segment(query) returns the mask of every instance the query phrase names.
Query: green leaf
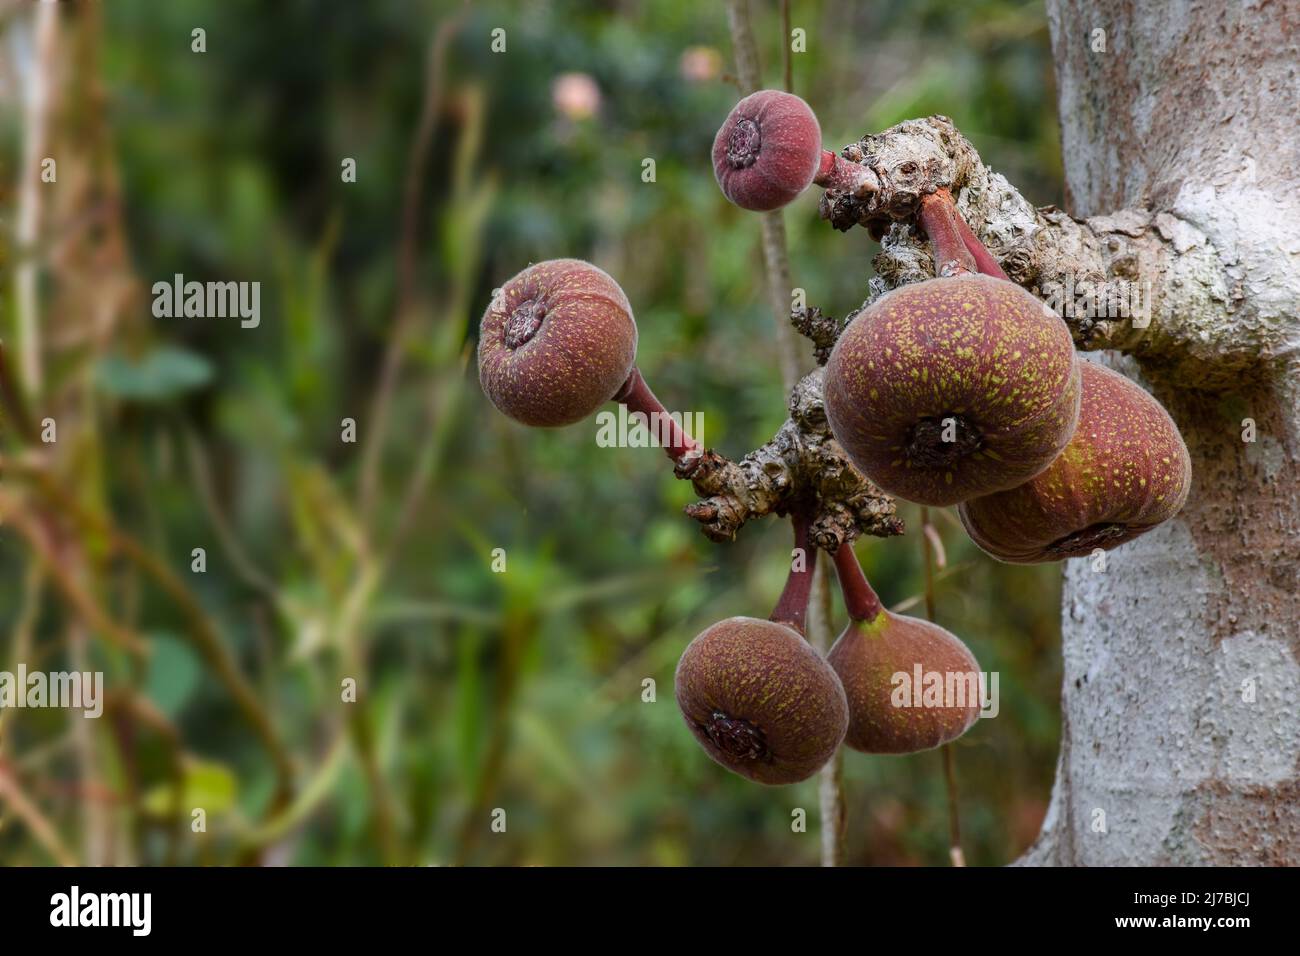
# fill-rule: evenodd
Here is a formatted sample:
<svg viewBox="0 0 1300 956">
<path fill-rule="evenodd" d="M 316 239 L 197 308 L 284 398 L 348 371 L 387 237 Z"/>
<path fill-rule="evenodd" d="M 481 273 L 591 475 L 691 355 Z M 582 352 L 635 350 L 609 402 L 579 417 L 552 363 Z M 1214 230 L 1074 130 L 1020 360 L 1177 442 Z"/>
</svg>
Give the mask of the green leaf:
<svg viewBox="0 0 1300 956">
<path fill-rule="evenodd" d="M 531 755 L 545 765 L 576 793 L 582 793 L 587 782 L 583 769 L 577 758 L 554 729 L 552 723 L 531 712 L 523 711 L 516 716 L 516 725 L 521 741 L 528 749 Z"/>
<path fill-rule="evenodd" d="M 199 684 L 202 672 L 201 663 L 189 646 L 173 635 L 164 633 L 150 634 L 150 652 L 148 674 L 146 684 L 146 695 L 167 717 L 175 717 L 183 708 Z"/>
<path fill-rule="evenodd" d="M 237 786 L 235 774 L 225 764 L 188 757 L 184 766 L 179 801 L 173 784 L 167 783 L 153 788 L 145 795 L 142 806 L 146 812 L 159 817 L 166 817 L 177 813 L 187 816 L 196 808 L 201 808 L 210 816 L 226 813 L 235 805 Z"/>
<path fill-rule="evenodd" d="M 212 366 L 204 356 L 173 346 L 160 346 L 138 358 L 129 358 L 120 354 L 107 355 L 99 361 L 96 376 L 100 388 L 109 394 L 123 399 L 146 402 L 164 401 L 205 386 L 212 380 Z"/>
<path fill-rule="evenodd" d="M 462 779 L 471 780 L 476 776 L 484 728 L 485 694 L 480 672 L 479 653 L 482 641 L 479 633 L 472 628 L 464 627 L 459 630 L 457 645 L 457 684 L 455 719 L 457 755 Z"/>
</svg>

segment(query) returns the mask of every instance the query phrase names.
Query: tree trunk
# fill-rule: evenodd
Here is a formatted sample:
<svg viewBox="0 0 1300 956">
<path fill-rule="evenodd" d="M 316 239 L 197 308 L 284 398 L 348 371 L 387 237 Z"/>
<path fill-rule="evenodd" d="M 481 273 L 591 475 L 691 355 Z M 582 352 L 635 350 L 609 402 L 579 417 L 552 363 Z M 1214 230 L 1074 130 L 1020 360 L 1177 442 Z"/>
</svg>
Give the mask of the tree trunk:
<svg viewBox="0 0 1300 956">
<path fill-rule="evenodd" d="M 1296 467 L 1300 444 L 1300 203 L 1297 199 L 1300 5 L 1296 0 L 1140 4 L 1125 0 L 1048 0 L 1057 74 L 1069 211 L 1077 218 L 1143 209 L 1179 255 L 1200 249 L 1198 276 L 1165 289 L 1165 312 L 1187 318 L 1184 354 L 1163 357 L 1139 346 L 1110 362 L 1145 383 L 1170 411 L 1186 439 L 1193 465 L 1192 495 L 1180 517 L 1110 554 L 1104 572 L 1087 560 L 1071 561 L 1065 572 L 1061 749 L 1051 805 L 1042 833 L 1021 863 L 1075 865 L 1300 864 L 1300 694 L 1300 498 Z"/>
</svg>

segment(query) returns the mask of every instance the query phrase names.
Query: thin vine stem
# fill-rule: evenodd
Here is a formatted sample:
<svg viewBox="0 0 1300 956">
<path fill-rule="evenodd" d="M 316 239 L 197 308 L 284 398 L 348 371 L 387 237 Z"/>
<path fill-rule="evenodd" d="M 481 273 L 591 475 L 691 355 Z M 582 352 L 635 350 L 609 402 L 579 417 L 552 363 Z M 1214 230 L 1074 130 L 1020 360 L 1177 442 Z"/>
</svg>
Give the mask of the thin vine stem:
<svg viewBox="0 0 1300 956">
<path fill-rule="evenodd" d="M 781 14 L 783 35 L 782 40 L 782 55 L 784 70 L 784 88 L 786 92 L 793 93 L 793 76 L 791 32 L 790 0 L 781 0 Z"/>
<path fill-rule="evenodd" d="M 952 866 L 965 866 L 964 854 L 961 845 L 959 799 L 955 768 L 955 757 L 951 743 L 945 743 L 941 749 L 948 806 L 949 828 L 949 850 Z M 921 539 L 923 556 L 925 605 L 927 619 L 934 624 L 936 613 L 933 535 L 938 536 L 930 521 L 929 508 L 921 507 Z"/>
</svg>

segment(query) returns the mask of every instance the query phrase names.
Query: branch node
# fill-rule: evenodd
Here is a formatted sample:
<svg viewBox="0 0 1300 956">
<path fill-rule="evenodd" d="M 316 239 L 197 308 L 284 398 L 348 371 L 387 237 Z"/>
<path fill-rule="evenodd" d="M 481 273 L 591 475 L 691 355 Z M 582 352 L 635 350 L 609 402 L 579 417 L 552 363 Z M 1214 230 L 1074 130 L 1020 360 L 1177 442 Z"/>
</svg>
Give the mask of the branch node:
<svg viewBox="0 0 1300 956">
<path fill-rule="evenodd" d="M 769 441 L 736 463 L 709 449 L 692 462 L 689 471 L 679 462 L 677 476 L 689 479 L 702 500 L 684 508 L 687 515 L 701 524 L 703 533 L 713 541 L 731 541 L 747 522 L 769 514 L 783 515 L 805 509 L 811 516 L 811 535 L 816 544 L 829 552 L 863 534 L 890 536 L 903 533 L 903 523 L 896 517 L 894 502 L 855 468 L 830 433 L 822 397 L 823 369 L 819 368 L 801 378 L 789 396 L 790 417 Z"/>
</svg>

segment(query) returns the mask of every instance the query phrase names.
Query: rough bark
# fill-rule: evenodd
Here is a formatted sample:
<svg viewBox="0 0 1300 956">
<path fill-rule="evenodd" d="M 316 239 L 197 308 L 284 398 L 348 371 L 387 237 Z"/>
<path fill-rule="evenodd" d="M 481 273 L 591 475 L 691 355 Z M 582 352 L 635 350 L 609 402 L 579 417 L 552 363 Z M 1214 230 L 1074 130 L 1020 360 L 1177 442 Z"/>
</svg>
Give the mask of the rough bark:
<svg viewBox="0 0 1300 956">
<path fill-rule="evenodd" d="M 678 477 L 690 479 L 703 500 L 686 507 L 686 513 L 701 524 L 703 532 L 714 541 L 731 541 L 747 521 L 769 514 L 787 514 L 797 506 L 808 508 L 813 515 L 811 534 L 816 545 L 830 553 L 862 534 L 889 536 L 903 533 L 903 522 L 896 517 L 894 500 L 882 492 L 851 463 L 830 432 L 822 398 L 823 368 L 819 367 L 798 381 L 789 398 L 790 417 L 770 441 L 735 463 L 710 450 L 697 457 L 683 459 L 675 468 Z"/>
<path fill-rule="evenodd" d="M 1300 204 L 1294 189 L 1300 149 L 1294 122 L 1300 107 L 1300 2 L 1220 4 L 1182 0 L 1144 5 L 1118 0 L 1054 0 L 1048 4 L 1057 72 L 1070 212 L 1033 206 L 989 168 L 945 117 L 913 120 L 845 147 L 841 155 L 875 170 L 881 190 L 861 200 L 828 191 L 821 212 L 837 229 L 863 225 L 883 241 L 870 296 L 933 274 L 933 258 L 914 224 L 919 197 L 944 186 L 1011 278 L 1060 307 L 1080 349 L 1112 350 L 1102 359 L 1143 382 L 1168 407 L 1189 445 L 1194 472 L 1192 496 L 1179 518 L 1112 553 L 1103 572 L 1078 559 L 1065 569 L 1061 754 L 1050 809 L 1039 839 L 1021 862 L 1033 864 L 1300 863 L 1300 712 L 1300 491 L 1295 476 L 1300 444 Z M 1243 440 L 1248 418 L 1257 440 Z"/>
</svg>

